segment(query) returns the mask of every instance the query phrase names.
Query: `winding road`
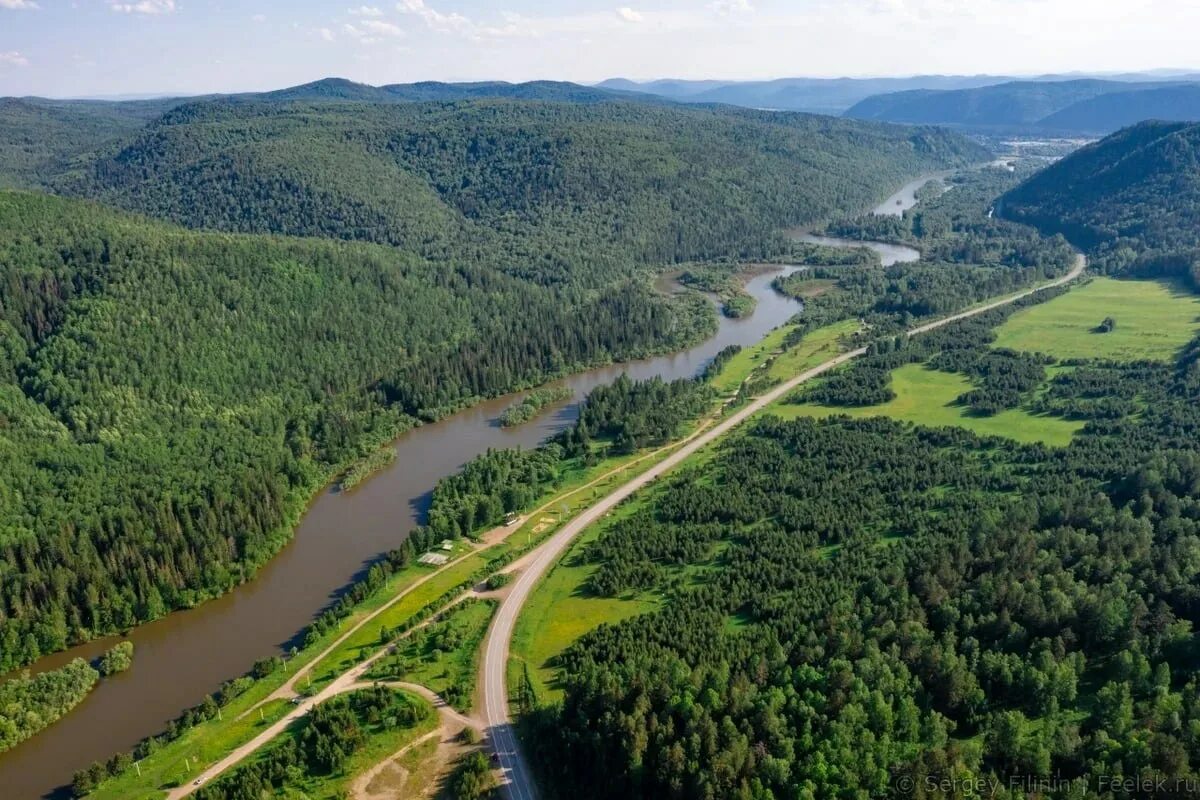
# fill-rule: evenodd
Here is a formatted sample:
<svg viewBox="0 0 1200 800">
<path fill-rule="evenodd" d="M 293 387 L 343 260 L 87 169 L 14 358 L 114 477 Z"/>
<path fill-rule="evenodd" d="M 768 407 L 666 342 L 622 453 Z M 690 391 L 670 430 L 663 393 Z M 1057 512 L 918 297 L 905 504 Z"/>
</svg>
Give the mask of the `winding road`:
<svg viewBox="0 0 1200 800">
<path fill-rule="evenodd" d="M 506 794 L 512 800 L 535 800 L 537 792 L 510 719 L 506 676 L 510 645 L 518 615 L 536 584 L 579 534 L 637 491 L 674 468 L 701 449 L 714 442 L 751 417 L 787 395 L 801 385 L 866 353 L 866 347 L 844 353 L 785 382 L 753 401 L 718 424 L 699 433 L 662 461 L 616 489 L 571 520 L 535 551 L 498 610 L 487 635 L 482 670 L 483 713 L 491 746 L 497 755 Z M 1043 290 L 1067 284 L 1082 275 L 1087 265 L 1086 257 L 1078 255 L 1074 266 L 1066 275 L 1042 285 L 911 329 L 907 335 L 913 337 L 1021 300 Z"/>
<path fill-rule="evenodd" d="M 867 353 L 866 347 L 844 353 L 784 382 L 715 425 L 702 427 L 678 445 L 669 445 L 629 463 L 635 463 L 672 447 L 678 447 L 661 461 L 609 493 L 566 523 L 560 530 L 521 559 L 522 571 L 505 593 L 486 636 L 481 670 L 482 722 L 486 725 L 489 744 L 497 755 L 505 793 L 512 800 L 535 800 L 538 795 L 510 719 L 506 675 L 510 644 L 519 613 L 537 583 L 582 531 L 611 511 L 624 500 L 806 382 Z M 222 759 L 201 772 L 196 782 L 177 787 L 166 794 L 169 800 L 181 800 L 260 749 L 320 703 L 343 693 L 374 685 L 365 678 L 372 665 L 395 647 L 393 642 L 346 671 L 313 696 L 301 698 L 294 709 Z M 1062 277 L 1039 286 L 911 329 L 907 335 L 911 337 L 1011 304 L 1040 291 L 1069 283 L 1085 272 L 1087 261 L 1080 254 L 1072 270 Z M 351 628 L 268 699 L 277 699 L 293 694 L 297 680 L 342 642 L 425 580 L 416 582 Z M 474 722 L 453 710 L 427 687 L 403 682 L 385 682 L 390 686 L 414 692 L 433 703 L 444 722 L 470 726 Z M 588 483 L 583 490 L 628 467 L 627 463 Z M 495 530 L 498 537 L 506 536 L 513 528 Z"/>
</svg>

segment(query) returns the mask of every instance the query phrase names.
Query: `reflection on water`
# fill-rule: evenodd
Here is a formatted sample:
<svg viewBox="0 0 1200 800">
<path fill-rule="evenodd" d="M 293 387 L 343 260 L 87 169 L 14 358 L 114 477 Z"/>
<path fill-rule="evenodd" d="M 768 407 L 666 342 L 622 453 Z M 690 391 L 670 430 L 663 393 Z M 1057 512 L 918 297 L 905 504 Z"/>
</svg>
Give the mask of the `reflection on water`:
<svg viewBox="0 0 1200 800">
<path fill-rule="evenodd" d="M 842 248 L 864 247 L 878 253 L 884 267 L 900 263 L 910 263 L 920 260 L 921 254 L 916 249 L 903 245 L 879 242 L 854 240 L 841 238 L 808 234 L 799 234 L 796 239 L 803 242 L 826 246 Z"/>
</svg>

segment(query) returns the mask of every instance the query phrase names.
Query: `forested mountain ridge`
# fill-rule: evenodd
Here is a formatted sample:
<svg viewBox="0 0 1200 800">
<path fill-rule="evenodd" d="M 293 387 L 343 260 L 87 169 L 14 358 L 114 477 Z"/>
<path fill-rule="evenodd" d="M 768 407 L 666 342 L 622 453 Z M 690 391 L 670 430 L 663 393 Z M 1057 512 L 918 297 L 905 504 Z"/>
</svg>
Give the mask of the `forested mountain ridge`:
<svg viewBox="0 0 1200 800">
<path fill-rule="evenodd" d="M 0 97 L 0 188 L 30 188 L 40 186 L 69 167 L 72 159 L 132 132 L 147 122 L 124 105 L 102 106 L 95 104 L 56 104 L 51 102 Z"/>
<path fill-rule="evenodd" d="M 932 129 L 909 129 L 802 115 L 775 115 L 736 109 L 690 109 L 630 103 L 572 104 L 499 100 L 381 105 L 242 102 L 228 99 L 180 105 L 96 162 L 49 182 L 52 188 L 199 228 L 355 239 L 405 246 L 431 258 L 464 257 L 540 281 L 595 280 L 633 263 L 665 263 L 732 255 L 757 256 L 778 243 L 778 228 L 824 219 L 842 209 L 866 206 L 904 178 L 933 168 L 983 159 L 984 151 L 961 137 Z"/>
<path fill-rule="evenodd" d="M 197 232 L 140 220 L 90 203 L 22 193 L 0 194 L 0 492 L 0 671 L 102 632 L 118 630 L 220 592 L 246 577 L 285 541 L 295 516 L 336 465 L 352 460 L 418 420 L 482 395 L 496 394 L 582 365 L 681 347 L 713 324 L 708 304 L 657 297 L 636 279 L 593 290 L 550 289 L 474 264 L 434 265 L 396 249 L 362 244 Z"/>
<path fill-rule="evenodd" d="M 997 207 L 1004 216 L 1062 234 L 1093 253 L 1094 266 L 1116 274 L 1173 275 L 1189 278 L 1200 287 L 1200 124 L 1150 122 L 1131 127 L 1077 152 L 1037 174 L 1005 195 Z"/>
<path fill-rule="evenodd" d="M 1021 130 L 1056 135 L 1082 135 L 1105 134 L 1147 119 L 1200 120 L 1200 106 L 1195 98 L 1200 85 L 1194 83 L 1130 82 L 1090 79 L 1065 81 L 1016 81 L 983 87 L 952 90 L 917 90 L 877 95 L 863 100 L 845 112 L 845 117 L 915 124 L 937 124 L 988 130 Z"/>
<path fill-rule="evenodd" d="M 983 151 L 955 134 L 804 116 L 621 103 L 587 105 L 499 100 L 400 104 L 255 102 L 227 98 L 179 103 L 96 158 L 84 136 L 51 186 L 212 231 L 190 231 L 76 200 L 21 193 L 0 193 L 0 458 L 5 476 L 0 517 L 0 670 L 97 634 L 121 629 L 213 595 L 246 578 L 283 543 L 308 497 L 335 471 L 421 419 L 588 364 L 679 348 L 711 329 L 713 312 L 704 300 L 657 297 L 646 279 L 649 270 L 678 258 L 717 254 L 733 258 L 781 247 L 776 227 L 868 206 L 911 175 L 979 159 Z"/>
</svg>

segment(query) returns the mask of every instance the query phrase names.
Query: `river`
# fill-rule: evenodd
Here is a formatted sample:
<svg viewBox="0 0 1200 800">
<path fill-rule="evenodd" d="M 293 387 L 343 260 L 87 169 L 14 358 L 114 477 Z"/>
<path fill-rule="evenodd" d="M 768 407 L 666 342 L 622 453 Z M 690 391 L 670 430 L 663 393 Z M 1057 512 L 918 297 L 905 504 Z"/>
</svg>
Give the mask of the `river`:
<svg viewBox="0 0 1200 800">
<path fill-rule="evenodd" d="M 694 377 L 727 345 L 750 346 L 801 310 L 800 304 L 773 291 L 772 280 L 797 268 L 783 266 L 750 276 L 744 288 L 758 302 L 752 314 L 736 320 L 719 315 L 718 333 L 706 341 L 682 352 L 585 371 L 557 382 L 570 388 L 573 397 L 549 408 L 536 419 L 515 428 L 501 428 L 497 418 L 521 393 L 483 402 L 440 421 L 411 430 L 394 442 L 396 461 L 345 495 L 328 487 L 310 505 L 292 540 L 247 583 L 216 599 L 136 628 L 128 636 L 135 644 L 134 664 L 128 671 L 100 681 L 95 690 L 67 716 L 33 738 L 0 755 L 0 798 L 16 800 L 70 796 L 65 785 L 77 770 L 131 747 L 145 737 L 162 731 L 170 721 L 214 691 L 225 680 L 246 673 L 255 661 L 290 648 L 306 625 L 381 554 L 397 546 L 421 520 L 435 484 L 489 448 L 534 447 L 575 421 L 579 400 L 597 386 L 610 383 L 623 373 L 635 379 Z M 917 250 L 897 245 L 796 234 L 802 240 L 840 247 L 865 246 L 879 253 L 885 265 L 920 259 Z M 42 659 L 31 668 L 36 672 L 55 668 L 76 657 L 94 659 L 122 637 L 100 639 Z M 909 197 L 935 174 L 911 182 L 875 212 L 879 213 Z"/>
<path fill-rule="evenodd" d="M 920 252 L 913 248 L 905 245 L 870 241 L 864 241 L 802 233 L 796 233 L 795 238 L 800 241 L 829 247 L 844 248 L 864 247 L 877 253 L 884 267 L 900 263 L 908 263 L 918 261 L 921 256 Z"/>
<path fill-rule="evenodd" d="M 434 484 L 489 448 L 533 447 L 575 421 L 579 400 L 597 386 L 611 382 L 624 372 L 636 379 L 694 377 L 723 347 L 752 344 L 797 313 L 799 304 L 772 291 L 771 282 L 788 267 L 753 275 L 745 288 L 758 302 L 753 314 L 737 320 L 720 316 L 717 334 L 701 344 L 678 353 L 582 372 L 559 382 L 570 388 L 572 399 L 555 405 L 530 423 L 514 428 L 500 428 L 497 417 L 519 394 L 486 401 L 440 421 L 411 430 L 395 441 L 396 461 L 348 494 L 326 489 L 313 501 L 290 543 L 249 582 L 219 598 L 133 629 L 135 659 L 130 670 L 100 682 L 92 694 L 58 723 L 0 756 L 0 798 L 18 800 L 56 794 L 78 769 L 131 747 L 144 737 L 159 732 L 184 709 L 196 704 L 225 680 L 246 673 L 255 661 L 289 648 L 298 632 L 374 559 L 399 544 L 422 517 Z M 119 639 L 109 637 L 39 660 L 34 670 L 52 669 L 76 657 L 94 658 Z"/>
<path fill-rule="evenodd" d="M 872 213 L 883 216 L 902 216 L 904 212 L 914 207 L 917 203 L 916 193 L 926 184 L 933 180 L 943 180 L 955 174 L 953 170 L 924 175 L 906 184 L 886 200 L 874 209 Z"/>
</svg>

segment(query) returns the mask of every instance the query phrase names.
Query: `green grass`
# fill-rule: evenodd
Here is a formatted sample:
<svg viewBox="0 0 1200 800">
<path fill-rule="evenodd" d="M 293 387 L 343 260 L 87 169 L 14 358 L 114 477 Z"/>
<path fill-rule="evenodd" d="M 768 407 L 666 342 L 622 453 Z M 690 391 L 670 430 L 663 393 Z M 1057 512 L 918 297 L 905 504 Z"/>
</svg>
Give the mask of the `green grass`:
<svg viewBox="0 0 1200 800">
<path fill-rule="evenodd" d="M 223 722 L 204 723 L 192 729 L 158 753 L 140 762 L 141 775 L 133 768 L 118 777 L 105 782 L 87 797 L 93 800 L 129 800 L 133 798 L 155 798 L 162 797 L 158 787 L 183 784 L 190 781 L 207 766 L 225 757 L 229 752 L 258 734 L 290 709 L 292 705 L 284 700 L 275 701 L 263 707 L 262 717 L 257 713 L 239 719 L 243 697 L 223 710 Z"/>
<path fill-rule="evenodd" d="M 1017 312 L 997 329 L 996 347 L 1044 353 L 1059 359 L 1100 358 L 1119 360 L 1173 360 L 1200 329 L 1200 298 L 1181 285 L 1164 281 L 1097 279 L 1045 303 Z M 1107 316 L 1116 320 L 1116 329 L 1107 334 L 1094 331 Z"/>
<path fill-rule="evenodd" d="M 897 397 L 888 403 L 862 408 L 845 408 L 816 405 L 779 403 L 773 405 L 767 412 L 789 419 L 800 417 L 822 417 L 839 414 L 855 417 L 885 416 L 930 427 L 953 426 L 966 428 L 978 434 L 1002 436 L 1026 443 L 1040 442 L 1053 446 L 1065 446 L 1082 426 L 1082 422 L 1048 416 L 1036 415 L 1020 409 L 1007 410 L 990 417 L 969 415 L 967 408 L 956 404 L 956 398 L 974 387 L 965 376 L 933 370 L 919 364 L 900 367 L 892 373 L 892 387 Z"/>
<path fill-rule="evenodd" d="M 527 663 L 539 703 L 556 702 L 562 698 L 562 690 L 557 682 L 553 659 L 581 637 L 604 623 L 615 623 L 658 608 L 657 602 L 647 597 L 622 598 L 600 597 L 589 594 L 585 588 L 596 565 L 579 563 L 578 554 L 600 535 L 605 526 L 598 524 L 592 526 L 573 543 L 567 553 L 537 585 L 527 601 L 518 618 L 510 649 L 509 678 L 510 688 L 515 686 L 516 671 Z M 633 506 L 627 505 L 617 513 L 625 512 Z"/>
<path fill-rule="evenodd" d="M 383 646 L 380 636 L 380 628 L 393 628 L 406 622 L 414 615 L 455 587 L 471 578 L 474 573 L 484 567 L 495 554 L 496 548 L 489 548 L 472 554 L 436 572 L 424 583 L 412 589 L 406 596 L 356 632 L 314 667 L 313 682 L 318 683 L 331 679 L 370 655 Z"/>
<path fill-rule="evenodd" d="M 784 381 L 835 357 L 842 352 L 841 340 L 857 332 L 860 328 L 859 321 L 851 319 L 812 331 L 793 347 L 776 357 L 767 370 L 768 376 Z"/>
<path fill-rule="evenodd" d="M 770 377 L 785 380 L 840 353 L 839 338 L 855 333 L 860 327 L 856 320 L 847 320 L 811 332 L 792 348 L 784 351 L 784 340 L 797 327 L 792 324 L 783 325 L 773 330 L 755 345 L 744 348 L 726 363 L 719 374 L 710 381 L 719 392 L 726 394 L 736 392 L 751 373 L 769 363 L 767 373 Z"/>
<path fill-rule="evenodd" d="M 718 375 L 711 380 L 712 385 L 721 393 L 735 393 L 753 370 L 761 366 L 770 355 L 781 350 L 786 336 L 795 326 L 785 325 L 772 330 L 757 344 L 743 348 L 726 363 Z"/>
<path fill-rule="evenodd" d="M 448 612 L 443 619 L 411 634 L 400 646 L 396 653 L 386 657 L 372 667 L 369 678 L 382 680 L 402 680 L 423 685 L 440 695 L 459 711 L 469 711 L 473 698 L 480 646 L 497 604 L 494 600 L 468 600 Z"/>
</svg>

